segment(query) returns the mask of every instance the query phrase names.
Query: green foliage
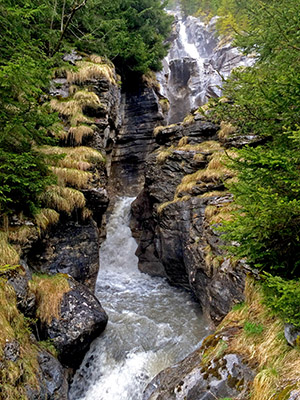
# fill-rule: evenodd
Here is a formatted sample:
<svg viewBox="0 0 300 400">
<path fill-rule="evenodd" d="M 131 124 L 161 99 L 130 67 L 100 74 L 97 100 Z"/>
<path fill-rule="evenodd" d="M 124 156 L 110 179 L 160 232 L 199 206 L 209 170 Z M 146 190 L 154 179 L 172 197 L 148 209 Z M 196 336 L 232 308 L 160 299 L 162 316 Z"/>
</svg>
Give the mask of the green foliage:
<svg viewBox="0 0 300 400">
<path fill-rule="evenodd" d="M 300 17 L 298 0 L 284 0 L 280 2 L 262 0 L 258 1 L 250 0 L 245 8 L 247 14 L 249 30 L 237 34 L 235 41 L 247 54 L 254 53 L 257 61 L 253 67 L 237 69 L 224 85 L 224 94 L 228 101 L 224 102 L 214 101 L 213 115 L 216 119 L 233 123 L 241 134 L 259 136 L 268 142 L 264 146 L 246 147 L 238 151 L 238 158 L 229 162 L 230 166 L 237 171 L 238 181 L 228 185 L 235 197 L 235 201 L 239 207 L 232 221 L 226 222 L 223 229 L 226 233 L 225 238 L 233 244 L 228 248 L 238 257 L 246 258 L 250 265 L 286 277 L 299 276 L 300 246 L 299 230 L 300 212 L 299 147 L 300 129 L 300 73 L 299 25 Z M 243 4 L 239 0 L 235 0 L 237 4 Z"/>
<path fill-rule="evenodd" d="M 284 279 L 278 276 L 273 276 L 269 274 L 265 274 L 262 285 L 264 290 L 266 304 L 277 314 L 281 316 L 286 323 L 290 323 L 300 329 L 300 279 L 288 280 Z"/>
<path fill-rule="evenodd" d="M 53 123 L 57 121 L 57 117 L 42 103 L 50 83 L 51 71 L 61 64 L 61 52 L 65 51 L 77 44 L 79 49 L 100 53 L 114 59 L 122 73 L 130 71 L 142 74 L 150 68 L 160 69 L 160 59 L 166 54 L 166 48 L 163 42 L 170 29 L 171 19 L 163 10 L 164 4 L 157 0 L 109 0 L 91 0 L 87 2 L 76 0 L 48 0 L 41 2 L 37 0 L 0 0 L 0 143 L 0 220 L 6 215 L 23 210 L 28 215 L 32 215 L 39 205 L 39 196 L 47 185 L 54 183 L 45 161 L 45 156 L 38 152 L 38 145 L 52 143 L 48 133 Z"/>
<path fill-rule="evenodd" d="M 80 38 L 75 44 L 84 51 L 91 51 L 106 56 L 112 60 L 121 74 L 124 82 L 124 80 L 128 79 L 128 75 L 145 73 L 148 69 L 157 70 L 161 68 L 161 59 L 166 55 L 167 51 L 164 41 L 169 33 L 171 28 L 172 17 L 166 14 L 164 10 L 165 3 L 158 0 L 90 0 L 82 11 L 77 16 L 74 22 L 73 26 Z"/>
<path fill-rule="evenodd" d="M 247 321 L 244 324 L 244 330 L 246 334 L 250 336 L 254 335 L 258 335 L 262 333 L 264 329 L 264 327 L 260 324 L 258 324 L 253 322 Z"/>
</svg>

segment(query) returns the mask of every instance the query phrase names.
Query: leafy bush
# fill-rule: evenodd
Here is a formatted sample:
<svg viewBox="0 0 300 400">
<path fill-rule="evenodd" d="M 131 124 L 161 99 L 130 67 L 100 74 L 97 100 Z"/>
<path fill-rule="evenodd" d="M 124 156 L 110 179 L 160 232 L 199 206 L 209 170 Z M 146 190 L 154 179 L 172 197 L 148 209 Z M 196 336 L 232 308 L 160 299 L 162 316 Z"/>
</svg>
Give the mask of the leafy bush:
<svg viewBox="0 0 300 400">
<path fill-rule="evenodd" d="M 275 313 L 281 316 L 286 323 L 290 323 L 300 329 L 300 279 L 290 280 L 286 280 L 278 276 L 273 276 L 269 274 L 265 274 L 264 277 L 263 283 L 262 283 L 265 295 L 265 299 L 266 305 L 270 307 Z"/>
</svg>

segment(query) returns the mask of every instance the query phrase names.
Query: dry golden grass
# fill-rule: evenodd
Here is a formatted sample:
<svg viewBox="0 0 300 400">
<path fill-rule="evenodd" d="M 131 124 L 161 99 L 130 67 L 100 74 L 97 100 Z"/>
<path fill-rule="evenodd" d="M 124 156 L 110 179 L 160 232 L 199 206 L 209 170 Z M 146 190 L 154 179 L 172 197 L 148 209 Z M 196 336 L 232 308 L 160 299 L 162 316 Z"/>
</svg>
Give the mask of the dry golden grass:
<svg viewBox="0 0 300 400">
<path fill-rule="evenodd" d="M 165 149 L 158 152 L 156 159 L 156 160 L 159 164 L 163 164 L 169 156 L 173 153 L 174 149 L 174 146 L 172 146 L 170 147 Z"/>
<path fill-rule="evenodd" d="M 167 127 L 165 126 L 159 126 L 155 127 L 153 131 L 154 137 L 155 137 L 160 133 Z"/>
<path fill-rule="evenodd" d="M 175 199 L 181 192 L 189 192 L 197 185 L 203 186 L 207 183 L 214 183 L 234 177 L 234 173 L 231 169 L 227 168 L 225 164 L 227 156 L 224 151 L 215 151 L 212 155 L 208 164 L 206 168 L 199 170 L 192 174 L 186 175 L 178 186 L 175 193 Z M 212 142 L 209 146 L 216 149 L 218 148 L 219 144 L 213 144 L 217 142 Z M 227 152 L 232 157 L 236 156 L 233 151 Z M 189 148 L 190 145 L 187 145 L 180 148 L 183 149 Z M 205 142 L 206 147 L 210 142 Z M 196 148 L 202 145 L 195 145 Z"/>
<path fill-rule="evenodd" d="M 201 162 L 205 160 L 205 156 L 201 153 L 195 153 L 193 157 L 193 160 L 197 162 Z"/>
<path fill-rule="evenodd" d="M 175 194 L 175 198 L 177 197 L 179 193 L 183 192 L 187 192 L 191 191 L 198 181 L 198 175 L 202 173 L 202 170 L 198 171 L 195 172 L 195 173 L 184 176 L 180 184 L 177 186 Z"/>
<path fill-rule="evenodd" d="M 37 315 L 42 322 L 50 323 L 53 318 L 60 319 L 60 313 L 61 303 L 65 294 L 70 291 L 70 287 L 66 276 L 61 274 L 57 274 L 52 276 L 42 275 L 34 275 L 32 279 L 33 280 L 29 282 L 31 291 L 35 294 L 37 302 Z"/>
<path fill-rule="evenodd" d="M 178 143 L 177 147 L 179 148 L 187 145 L 188 143 L 189 138 L 186 136 L 185 136 L 181 138 Z"/>
<path fill-rule="evenodd" d="M 96 107 L 101 106 L 101 103 L 99 98 L 96 93 L 86 90 L 82 90 L 78 91 L 74 94 L 73 99 L 81 106 L 87 106 Z"/>
<path fill-rule="evenodd" d="M 205 209 L 205 217 L 207 221 L 211 224 L 218 224 L 223 222 L 232 220 L 233 214 L 234 211 L 238 209 L 238 208 L 237 204 L 225 202 L 227 203 L 219 204 L 218 206 L 212 205 L 207 206 Z"/>
<path fill-rule="evenodd" d="M 93 213 L 89 208 L 85 207 L 81 210 L 81 218 L 84 220 L 86 220 L 92 217 L 93 215 Z"/>
<path fill-rule="evenodd" d="M 209 182 L 213 182 L 217 183 L 220 180 L 231 178 L 235 175 L 234 171 L 228 168 L 225 163 L 227 158 L 225 152 L 215 152 L 212 156 L 206 168 L 207 169 L 202 170 L 198 177 L 198 181 Z M 231 156 L 233 156 L 234 152 L 231 152 Z"/>
<path fill-rule="evenodd" d="M 221 197 L 229 193 L 228 191 L 209 191 L 211 192 L 207 192 L 199 196 L 201 198 L 205 198 L 214 197 L 216 196 Z"/>
<path fill-rule="evenodd" d="M 37 347 L 31 344 L 30 333 L 27 324 L 23 315 L 17 310 L 16 297 L 14 290 L 4 279 L 0 279 L 0 329 L 1 333 L 0 338 L 0 360 L 2 367 L 0 370 L 1 394 L 1 398 L 7 400 L 26 399 L 26 386 L 36 387 L 38 383 L 37 380 L 37 374 L 39 367 L 37 359 Z M 4 359 L 4 349 L 6 344 L 15 340 L 20 344 L 20 356 L 15 362 Z"/>
<path fill-rule="evenodd" d="M 193 151 L 205 154 L 206 155 L 210 154 L 217 151 L 220 151 L 222 148 L 219 142 L 213 141 L 207 141 L 197 144 L 180 144 L 180 140 L 177 148 L 178 150 L 187 151 Z"/>
<path fill-rule="evenodd" d="M 52 185 L 46 189 L 44 193 L 41 195 L 41 199 L 47 208 L 55 209 L 59 212 L 64 212 L 70 215 L 76 208 L 83 208 L 85 205 L 85 198 L 83 194 L 78 190 L 66 187 L 61 187 L 56 185 Z"/>
<path fill-rule="evenodd" d="M 183 126 L 188 126 L 194 123 L 194 115 L 190 114 L 188 114 L 184 119 L 182 123 Z"/>
<path fill-rule="evenodd" d="M 161 214 L 164 209 L 168 206 L 175 203 L 180 202 L 188 201 L 190 198 L 191 197 L 187 195 L 180 198 L 176 198 L 171 201 L 168 201 L 160 204 L 157 208 L 158 215 L 159 214 Z"/>
<path fill-rule="evenodd" d="M 86 123 L 93 124 L 93 119 L 88 117 L 83 114 L 83 108 L 86 106 L 94 107 L 96 108 L 102 106 L 98 96 L 93 92 L 86 90 L 82 90 L 76 92 L 73 97 L 66 100 L 52 99 L 50 103 L 51 108 L 58 113 L 69 120 L 71 126 L 77 128 L 77 125 Z M 60 129 L 57 129 L 57 125 L 52 128 L 53 132 L 56 137 L 64 139 L 68 137 L 72 132 L 68 133 L 60 124 Z M 89 135 L 93 133 L 90 127 L 84 126 L 82 127 L 78 127 L 78 132 L 74 131 L 73 134 L 82 135 L 78 141 L 81 142 L 82 137 L 85 135 Z"/>
<path fill-rule="evenodd" d="M 61 186 L 69 186 L 74 187 L 80 189 L 86 188 L 89 186 L 89 182 L 92 180 L 93 176 L 94 175 L 90 172 L 85 171 L 77 169 L 71 168 L 55 167 L 51 167 L 53 173 L 57 176 L 58 180 L 58 184 Z"/>
<path fill-rule="evenodd" d="M 81 126 L 72 127 L 68 130 L 67 135 L 66 134 L 64 138 L 66 141 L 69 137 L 75 144 L 82 144 L 83 137 L 84 138 L 93 135 L 94 131 L 91 127 L 84 125 L 79 125 Z"/>
<path fill-rule="evenodd" d="M 232 134 L 236 132 L 236 127 L 235 127 L 230 123 L 228 123 L 224 121 L 222 121 L 220 125 L 220 129 L 218 133 L 218 136 L 220 140 L 225 140 Z"/>
<path fill-rule="evenodd" d="M 254 380 L 251 390 L 252 395 L 250 400 L 283 400 L 289 397 L 281 397 L 287 389 L 285 388 L 291 388 L 285 393 L 287 396 L 292 389 L 300 389 L 300 353 L 299 349 L 293 348 L 288 345 L 283 335 L 284 326 L 282 321 L 274 317 L 270 311 L 263 304 L 263 296 L 259 287 L 252 279 L 247 278 L 245 293 L 246 297 L 246 306 L 231 312 L 226 316 L 222 323 L 222 327 L 233 326 L 243 326 L 245 322 L 250 321 L 263 327 L 262 333 L 249 335 L 245 329 L 240 329 L 239 333 L 230 340 L 227 352 L 233 352 L 241 355 L 244 359 L 249 360 L 250 364 L 255 366 L 258 372 Z"/>
<path fill-rule="evenodd" d="M 59 113 L 61 115 L 66 117 L 70 117 L 74 115 L 78 114 L 82 112 L 82 107 L 79 102 L 73 99 L 68 100 L 64 100 L 52 99 L 50 103 L 51 108 L 55 111 Z"/>
<path fill-rule="evenodd" d="M 103 78 L 108 80 L 112 84 L 116 85 L 115 75 L 112 66 L 98 56 L 90 56 L 90 61 L 80 61 L 76 63 L 77 68 L 78 66 L 78 71 L 74 72 L 75 71 L 67 71 L 67 79 L 69 83 L 73 83 L 81 85 L 85 82 L 97 79 Z"/>
<path fill-rule="evenodd" d="M 60 217 L 59 213 L 52 209 L 48 208 L 44 208 L 39 211 L 39 213 L 35 215 L 35 222 L 37 226 L 44 230 L 47 229 L 48 226 L 56 224 L 59 220 Z"/>
<path fill-rule="evenodd" d="M 92 168 L 96 164 L 105 162 L 105 159 L 102 154 L 98 151 L 89 147 L 82 146 L 76 147 L 66 147 L 48 146 L 44 146 L 38 149 L 45 154 L 54 155 L 65 155 L 65 157 L 58 161 L 57 165 L 62 168 L 73 168 L 84 171 Z"/>
<path fill-rule="evenodd" d="M 14 228 L 10 228 L 7 232 L 9 241 L 14 243 L 14 245 L 25 245 L 32 237 L 36 236 L 37 232 L 37 230 L 35 226 L 22 225 Z"/>
<path fill-rule="evenodd" d="M 15 265 L 19 263 L 20 259 L 19 254 L 9 242 L 8 239 L 8 235 L 6 232 L 0 231 L 0 264 L 1 266 L 6 265 Z"/>
</svg>

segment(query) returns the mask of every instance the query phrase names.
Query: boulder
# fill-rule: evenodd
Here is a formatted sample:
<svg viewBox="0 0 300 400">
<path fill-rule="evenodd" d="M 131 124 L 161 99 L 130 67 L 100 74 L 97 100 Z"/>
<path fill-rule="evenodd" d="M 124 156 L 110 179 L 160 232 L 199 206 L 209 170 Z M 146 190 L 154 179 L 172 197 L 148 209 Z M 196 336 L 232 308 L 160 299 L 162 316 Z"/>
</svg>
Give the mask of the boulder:
<svg viewBox="0 0 300 400">
<path fill-rule="evenodd" d="M 175 365 L 160 372 L 150 383 L 146 388 L 143 395 L 143 400 L 181 400 L 185 399 L 194 400 L 212 400 L 224 398 L 233 398 L 241 400 L 248 398 L 249 390 L 249 385 L 253 380 L 255 376 L 255 371 L 248 366 L 241 358 L 238 354 L 232 353 L 224 354 L 221 356 L 216 356 L 207 362 L 202 361 L 203 352 L 207 349 L 205 344 L 182 361 Z M 225 344 L 229 337 L 222 333 L 222 340 Z M 217 336 L 212 339 L 217 342 L 221 337 Z"/>
<path fill-rule="evenodd" d="M 58 357 L 62 364 L 67 367 L 76 368 L 79 366 L 92 341 L 103 332 L 107 324 L 108 317 L 97 298 L 83 285 L 69 278 L 70 291 L 64 294 L 60 307 L 60 318 L 53 317 L 50 322 L 43 322 L 41 325 L 41 337 L 45 339 L 50 339 L 59 353 Z"/>
</svg>

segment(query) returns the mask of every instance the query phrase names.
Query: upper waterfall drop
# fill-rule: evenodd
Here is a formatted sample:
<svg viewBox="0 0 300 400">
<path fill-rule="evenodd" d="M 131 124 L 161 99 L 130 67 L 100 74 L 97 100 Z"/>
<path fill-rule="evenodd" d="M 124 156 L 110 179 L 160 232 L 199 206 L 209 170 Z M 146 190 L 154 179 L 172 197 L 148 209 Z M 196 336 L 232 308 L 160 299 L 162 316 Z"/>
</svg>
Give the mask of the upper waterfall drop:
<svg viewBox="0 0 300 400">
<path fill-rule="evenodd" d="M 208 24 L 204 24 L 200 19 L 190 16 L 184 18 L 179 10 L 169 12 L 175 16 L 175 21 L 173 31 L 173 39 L 167 56 L 163 61 L 163 70 L 157 74 L 157 78 L 160 84 L 161 90 L 161 95 L 169 99 L 170 105 L 167 123 L 176 123 L 182 121 L 187 114 L 191 111 L 206 103 L 210 97 L 219 97 L 221 94 L 221 90 L 223 79 L 226 79 L 234 68 L 242 65 L 247 66 L 253 64 L 253 59 L 242 55 L 237 48 L 232 47 L 230 42 L 220 45 L 220 38 L 217 37 L 215 26 L 218 17 L 213 17 Z"/>
</svg>

